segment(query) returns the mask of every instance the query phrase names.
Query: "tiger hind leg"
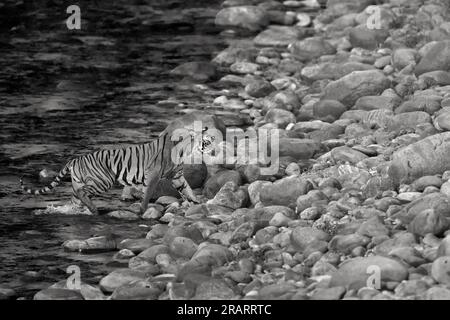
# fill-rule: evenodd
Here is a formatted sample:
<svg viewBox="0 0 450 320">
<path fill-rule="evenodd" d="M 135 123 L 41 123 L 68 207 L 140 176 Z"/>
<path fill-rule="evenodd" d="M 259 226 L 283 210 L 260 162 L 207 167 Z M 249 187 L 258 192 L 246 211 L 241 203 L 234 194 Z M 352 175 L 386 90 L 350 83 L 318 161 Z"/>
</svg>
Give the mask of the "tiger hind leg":
<svg viewBox="0 0 450 320">
<path fill-rule="evenodd" d="M 199 203 L 199 202 L 193 191 L 184 177 L 182 172 L 178 172 L 172 179 L 172 185 L 178 192 L 184 201 L 190 201 L 195 203 Z"/>
<path fill-rule="evenodd" d="M 86 188 L 87 187 L 81 187 L 81 188 L 74 190 L 76 194 L 76 198 L 78 198 L 81 202 L 83 204 L 90 210 L 92 214 L 96 215 L 98 214 L 98 210 L 90 198 L 90 194 Z"/>
</svg>

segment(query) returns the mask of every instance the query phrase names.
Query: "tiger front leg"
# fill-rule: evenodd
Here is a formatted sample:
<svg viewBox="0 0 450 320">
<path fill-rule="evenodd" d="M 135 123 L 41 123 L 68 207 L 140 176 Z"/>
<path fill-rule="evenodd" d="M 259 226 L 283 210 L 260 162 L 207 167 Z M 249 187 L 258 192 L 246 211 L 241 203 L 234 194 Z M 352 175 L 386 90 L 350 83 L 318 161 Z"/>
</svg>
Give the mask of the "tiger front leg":
<svg viewBox="0 0 450 320">
<path fill-rule="evenodd" d="M 92 214 L 97 215 L 98 215 L 98 210 L 94 204 L 93 203 L 89 196 L 89 194 L 85 187 L 82 187 L 82 188 L 75 190 L 76 196 L 91 212 Z"/>
<path fill-rule="evenodd" d="M 190 186 L 181 172 L 172 179 L 172 185 L 179 193 L 183 200 L 184 201 L 189 201 L 197 204 L 200 203 Z"/>
<path fill-rule="evenodd" d="M 149 201 L 155 192 L 156 188 L 157 185 L 160 179 L 160 174 L 157 172 L 146 173 L 145 180 L 144 194 L 143 199 L 140 208 L 140 214 L 143 215 L 147 209 Z"/>
</svg>

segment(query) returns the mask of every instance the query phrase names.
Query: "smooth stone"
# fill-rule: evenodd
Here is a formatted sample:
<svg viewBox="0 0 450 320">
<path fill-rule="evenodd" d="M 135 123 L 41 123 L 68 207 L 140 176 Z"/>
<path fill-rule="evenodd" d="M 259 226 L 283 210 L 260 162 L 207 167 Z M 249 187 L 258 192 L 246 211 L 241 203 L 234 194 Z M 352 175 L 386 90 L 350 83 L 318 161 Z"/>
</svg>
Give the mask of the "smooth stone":
<svg viewBox="0 0 450 320">
<path fill-rule="evenodd" d="M 444 216 L 440 213 L 433 210 L 433 209 L 429 209 L 421 212 L 416 215 L 409 225 L 408 228 L 409 231 L 420 236 L 424 236 L 429 233 L 438 236 L 447 230 L 450 226 L 450 220 Z"/>
<path fill-rule="evenodd" d="M 449 285 L 450 283 L 450 256 L 444 256 L 437 258 L 433 263 L 431 267 L 431 276 L 438 282 L 442 284 Z"/>
<path fill-rule="evenodd" d="M 116 269 L 100 280 L 100 288 L 105 292 L 113 292 L 117 288 L 135 281 L 143 280 L 147 277 L 146 273 L 141 271 L 126 268 L 122 269 Z"/>
</svg>

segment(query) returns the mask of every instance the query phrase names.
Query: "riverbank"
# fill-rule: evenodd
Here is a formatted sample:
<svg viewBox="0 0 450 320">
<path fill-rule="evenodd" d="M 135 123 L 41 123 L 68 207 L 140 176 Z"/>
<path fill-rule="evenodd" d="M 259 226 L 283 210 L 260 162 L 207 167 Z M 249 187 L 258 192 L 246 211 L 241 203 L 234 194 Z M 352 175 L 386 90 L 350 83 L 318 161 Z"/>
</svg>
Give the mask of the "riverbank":
<svg viewBox="0 0 450 320">
<path fill-rule="evenodd" d="M 391 0 L 371 7 L 372 1 L 327 1 L 326 8 L 319 8 L 313 1 L 232 1 L 226 0 L 215 18 L 230 46 L 208 63 L 186 65 L 176 71 L 177 75 L 203 81 L 214 74 L 222 76 L 218 82 L 225 89 L 209 105 L 208 111 L 234 111 L 233 121 L 228 124 L 280 130 L 280 169 L 275 175 L 261 176 L 256 164 L 228 166 L 212 175 L 197 192 L 209 199 L 206 203 L 167 211 L 165 205 L 175 199 L 165 198 L 148 212 L 147 218 L 157 219 L 144 238 L 119 241 L 103 236 L 80 242 L 65 242 L 65 249 L 87 251 L 100 248 L 118 251 L 114 258 L 123 265 L 100 280 L 98 285 L 83 284 L 79 290 L 72 290 L 62 281 L 36 294 L 34 299 L 293 299 L 450 299 L 450 183 L 449 146 L 450 112 L 450 9 L 446 1 L 413 1 Z"/>
</svg>

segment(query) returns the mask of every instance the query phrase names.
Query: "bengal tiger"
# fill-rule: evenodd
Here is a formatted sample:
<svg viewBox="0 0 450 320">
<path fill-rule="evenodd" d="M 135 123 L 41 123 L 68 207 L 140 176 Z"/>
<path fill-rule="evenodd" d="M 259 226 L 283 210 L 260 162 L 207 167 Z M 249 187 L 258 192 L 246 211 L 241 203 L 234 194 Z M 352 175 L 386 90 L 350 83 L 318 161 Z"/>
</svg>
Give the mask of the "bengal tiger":
<svg viewBox="0 0 450 320">
<path fill-rule="evenodd" d="M 147 143 L 134 145 L 118 148 L 101 150 L 78 157 L 67 162 L 52 182 L 46 187 L 39 189 L 32 189 L 23 185 L 23 178 L 20 178 L 20 184 L 23 191 L 32 194 L 38 195 L 47 193 L 60 184 L 62 178 L 70 172 L 72 183 L 72 202 L 77 205 L 83 204 L 94 214 L 99 214 L 90 197 L 106 193 L 117 181 L 124 186 L 144 186 L 144 196 L 140 208 L 140 215 L 145 212 L 151 197 L 159 180 L 164 178 L 171 180 L 173 186 L 179 193 L 184 200 L 199 203 L 183 174 L 183 160 L 193 151 L 199 151 L 203 153 L 211 152 L 214 138 L 205 133 L 208 128 L 204 127 L 200 139 L 194 137 L 196 133 L 189 131 L 188 137 L 183 137 L 178 141 L 173 141 L 173 136 L 169 130 L 165 130 L 155 139 Z M 186 144 L 188 140 L 195 145 Z"/>
</svg>

